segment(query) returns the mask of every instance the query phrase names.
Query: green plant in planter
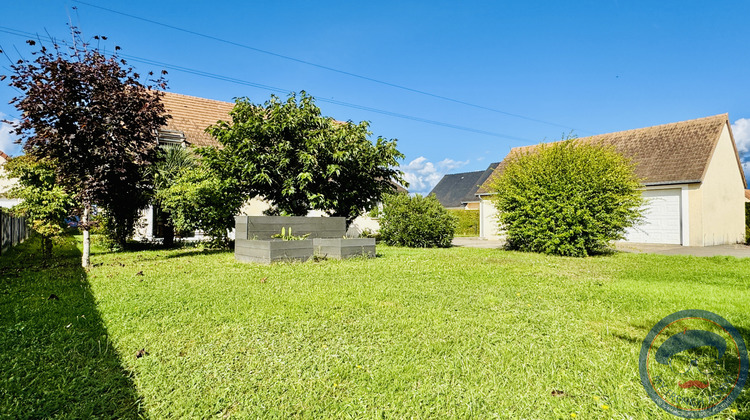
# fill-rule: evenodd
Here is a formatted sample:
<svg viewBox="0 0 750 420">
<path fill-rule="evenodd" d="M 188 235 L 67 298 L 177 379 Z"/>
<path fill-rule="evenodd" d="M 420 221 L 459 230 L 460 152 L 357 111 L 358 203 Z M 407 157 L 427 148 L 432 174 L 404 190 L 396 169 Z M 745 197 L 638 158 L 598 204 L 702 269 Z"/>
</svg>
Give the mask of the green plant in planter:
<svg viewBox="0 0 750 420">
<path fill-rule="evenodd" d="M 281 232 L 282 233 L 278 234 L 272 235 L 272 238 L 277 238 L 288 241 L 293 240 L 302 240 L 307 239 L 307 238 L 310 234 L 308 233 L 304 235 L 300 236 L 296 236 L 292 235 L 292 228 L 290 227 L 287 234 L 284 227 L 282 227 Z"/>
</svg>

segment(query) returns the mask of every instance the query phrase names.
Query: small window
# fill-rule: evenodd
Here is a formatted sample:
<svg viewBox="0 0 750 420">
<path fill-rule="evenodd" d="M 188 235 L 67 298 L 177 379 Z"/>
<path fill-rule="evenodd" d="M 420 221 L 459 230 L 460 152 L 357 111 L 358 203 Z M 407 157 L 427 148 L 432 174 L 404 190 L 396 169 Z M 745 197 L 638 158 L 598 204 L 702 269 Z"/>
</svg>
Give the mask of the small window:
<svg viewBox="0 0 750 420">
<path fill-rule="evenodd" d="M 174 130 L 158 130 L 158 144 L 161 146 L 175 146 L 186 147 L 187 145 L 186 137 L 182 131 Z"/>
</svg>

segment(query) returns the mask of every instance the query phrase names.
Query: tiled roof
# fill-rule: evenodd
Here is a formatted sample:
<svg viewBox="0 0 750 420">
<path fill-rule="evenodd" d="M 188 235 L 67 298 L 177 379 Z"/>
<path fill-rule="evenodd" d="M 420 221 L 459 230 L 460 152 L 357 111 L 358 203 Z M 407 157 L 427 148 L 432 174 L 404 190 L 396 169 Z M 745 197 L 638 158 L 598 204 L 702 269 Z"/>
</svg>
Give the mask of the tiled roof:
<svg viewBox="0 0 750 420">
<path fill-rule="evenodd" d="M 229 112 L 233 109 L 234 103 L 220 101 L 184 95 L 168 92 L 163 92 L 162 101 L 171 118 L 164 129 L 184 132 L 187 142 L 192 146 L 217 146 L 218 144 L 209 134 L 205 133 L 205 129 L 220 120 L 230 121 Z"/>
<path fill-rule="evenodd" d="M 745 197 L 747 201 L 750 201 L 750 189 L 746 189 L 745 192 Z"/>
<path fill-rule="evenodd" d="M 10 159 L 10 155 L 9 157 L 7 154 L 0 150 L 0 158 L 1 158 L 7 161 L 8 160 Z"/>
<path fill-rule="evenodd" d="M 636 174 L 646 186 L 652 185 L 702 182 L 706 170 L 723 128 L 729 125 L 728 114 L 721 114 L 715 116 L 656 126 L 580 138 L 581 142 L 599 142 L 606 145 L 613 145 L 616 150 L 632 160 L 636 165 L 635 170 Z M 477 194 L 488 194 L 490 184 L 501 172 L 510 159 L 520 153 L 527 153 L 537 147 L 537 145 L 513 148 L 485 183 L 478 189 Z M 734 146 L 738 164 L 742 168 Z"/>
</svg>

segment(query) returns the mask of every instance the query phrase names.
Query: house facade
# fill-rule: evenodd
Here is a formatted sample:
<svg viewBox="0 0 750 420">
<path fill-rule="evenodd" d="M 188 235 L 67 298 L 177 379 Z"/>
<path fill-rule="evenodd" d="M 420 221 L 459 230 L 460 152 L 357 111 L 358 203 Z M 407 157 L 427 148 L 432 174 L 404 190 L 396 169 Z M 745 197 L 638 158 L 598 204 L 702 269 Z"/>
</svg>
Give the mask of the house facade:
<svg viewBox="0 0 750 420">
<path fill-rule="evenodd" d="M 727 114 L 704 118 L 583 138 L 580 142 L 596 142 L 611 146 L 634 162 L 636 175 L 642 180 L 642 194 L 646 200 L 643 223 L 626 231 L 626 241 L 637 243 L 671 244 L 687 246 L 705 246 L 740 243 L 745 240 L 745 213 L 744 209 L 746 182 Z M 493 205 L 491 183 L 502 171 L 509 158 L 519 153 L 529 153 L 536 145 L 513 149 L 477 192 L 480 202 L 480 236 L 485 239 L 502 240 L 503 236 L 497 222 L 497 211 Z"/>
</svg>

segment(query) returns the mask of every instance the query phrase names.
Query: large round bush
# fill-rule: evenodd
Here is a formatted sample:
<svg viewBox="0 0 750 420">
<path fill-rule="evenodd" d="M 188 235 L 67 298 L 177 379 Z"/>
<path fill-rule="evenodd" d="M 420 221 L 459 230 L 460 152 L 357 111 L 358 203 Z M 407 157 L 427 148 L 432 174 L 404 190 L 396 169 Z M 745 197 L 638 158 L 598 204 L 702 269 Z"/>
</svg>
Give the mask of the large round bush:
<svg viewBox="0 0 750 420">
<path fill-rule="evenodd" d="M 450 247 L 456 228 L 456 219 L 450 215 L 434 196 L 424 197 L 420 195 L 410 196 L 403 194 L 393 194 L 385 197 L 383 210 L 380 220 L 380 230 L 381 240 L 389 245 L 413 247 Z"/>
<path fill-rule="evenodd" d="M 623 239 L 626 229 L 641 220 L 643 200 L 639 189 L 640 183 L 635 174 L 633 164 L 611 147 L 570 139 L 559 142 L 539 145 L 517 152 L 510 156 L 502 173 L 492 186 L 497 193 L 495 205 L 499 212 L 498 220 L 507 237 L 507 247 L 512 249 L 568 256 L 586 256 L 606 250 L 613 240 Z"/>
</svg>

